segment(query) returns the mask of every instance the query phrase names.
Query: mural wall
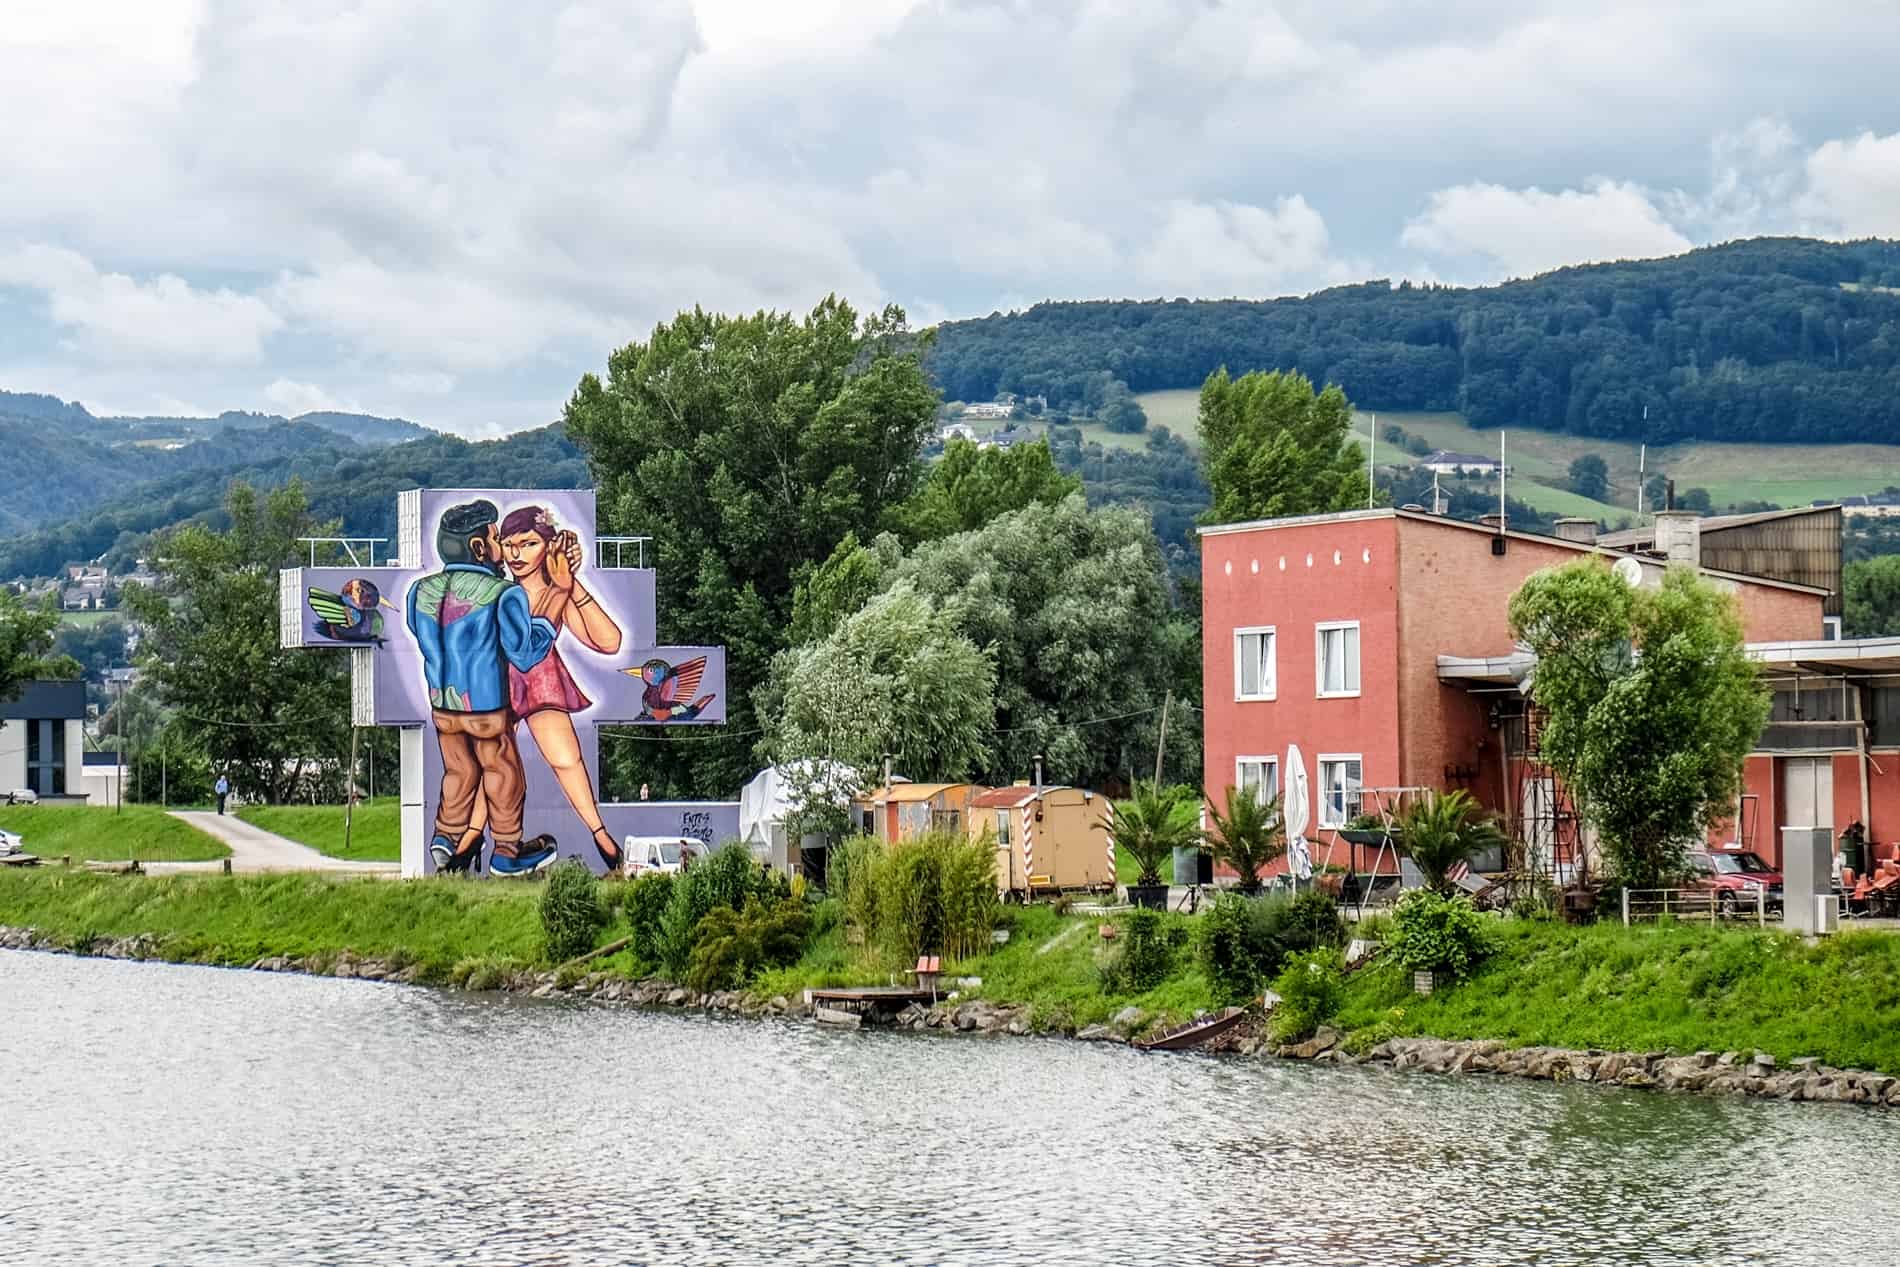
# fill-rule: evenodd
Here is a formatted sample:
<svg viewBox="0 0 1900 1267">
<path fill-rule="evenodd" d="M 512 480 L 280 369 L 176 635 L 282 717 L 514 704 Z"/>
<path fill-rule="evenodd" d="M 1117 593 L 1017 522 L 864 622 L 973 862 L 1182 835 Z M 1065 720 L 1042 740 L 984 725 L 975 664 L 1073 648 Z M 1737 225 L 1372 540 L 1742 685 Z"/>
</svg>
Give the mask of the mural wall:
<svg viewBox="0 0 1900 1267">
<path fill-rule="evenodd" d="M 417 817 L 426 848 L 405 847 L 405 870 L 529 874 L 561 857 L 580 857 L 600 872 L 620 865 L 626 835 L 681 835 L 710 841 L 737 835 L 736 803 L 602 805 L 598 798 L 598 725 L 685 727 L 721 724 L 726 717 L 724 648 L 656 646 L 655 572 L 603 564 L 594 532 L 595 499 L 592 491 L 423 490 L 405 505 L 396 567 L 291 569 L 283 574 L 283 634 L 287 646 L 352 648 L 358 700 L 369 699 L 374 724 L 422 728 L 422 796 Z"/>
</svg>

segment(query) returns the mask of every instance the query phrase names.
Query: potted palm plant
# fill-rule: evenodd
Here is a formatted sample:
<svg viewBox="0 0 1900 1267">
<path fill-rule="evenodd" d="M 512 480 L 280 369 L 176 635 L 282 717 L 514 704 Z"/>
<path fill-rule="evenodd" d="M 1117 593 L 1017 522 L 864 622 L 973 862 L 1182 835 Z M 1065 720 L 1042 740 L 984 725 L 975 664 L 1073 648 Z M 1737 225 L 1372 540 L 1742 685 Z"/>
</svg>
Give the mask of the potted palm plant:
<svg viewBox="0 0 1900 1267">
<path fill-rule="evenodd" d="M 1225 790 L 1226 811 L 1209 803 L 1207 843 L 1216 860 L 1233 868 L 1239 875 L 1239 888 L 1242 893 L 1255 894 L 1261 889 L 1260 869 L 1283 855 L 1286 849 L 1284 821 L 1278 796 L 1264 802 L 1249 793 L 1242 793 L 1231 785 Z"/>
<path fill-rule="evenodd" d="M 1176 847 L 1195 847 L 1201 842 L 1196 803 L 1181 789 L 1137 781 L 1129 798 L 1114 803 L 1112 816 L 1101 820 L 1117 850 L 1126 850 L 1138 867 L 1136 883 L 1126 886 L 1129 901 L 1137 906 L 1158 910 L 1166 909 L 1168 888 L 1160 869 Z"/>
<path fill-rule="evenodd" d="M 1395 834 L 1405 852 L 1419 871 L 1426 887 L 1447 895 L 1456 889 L 1448 874 L 1458 865 L 1485 851 L 1502 848 L 1507 842 L 1491 818 L 1470 794 L 1461 789 L 1426 796 L 1408 807 L 1402 819 L 1402 830 Z"/>
</svg>

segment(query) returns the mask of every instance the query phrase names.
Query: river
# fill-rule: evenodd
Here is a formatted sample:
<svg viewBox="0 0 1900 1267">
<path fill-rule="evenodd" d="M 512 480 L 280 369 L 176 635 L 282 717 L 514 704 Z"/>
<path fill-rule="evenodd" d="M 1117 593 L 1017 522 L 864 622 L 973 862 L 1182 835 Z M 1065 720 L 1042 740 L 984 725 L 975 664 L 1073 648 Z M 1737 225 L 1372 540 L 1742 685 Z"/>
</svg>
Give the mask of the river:
<svg viewBox="0 0 1900 1267">
<path fill-rule="evenodd" d="M 270 974 L 0 952 L 0 1262 L 47 1264 L 743 1263 L 1860 1264 L 1900 1258 L 1900 1114 L 1189 1056 L 1159 1056 L 1066 1041 L 828 1032 L 804 1023 L 748 1022 Z"/>
</svg>

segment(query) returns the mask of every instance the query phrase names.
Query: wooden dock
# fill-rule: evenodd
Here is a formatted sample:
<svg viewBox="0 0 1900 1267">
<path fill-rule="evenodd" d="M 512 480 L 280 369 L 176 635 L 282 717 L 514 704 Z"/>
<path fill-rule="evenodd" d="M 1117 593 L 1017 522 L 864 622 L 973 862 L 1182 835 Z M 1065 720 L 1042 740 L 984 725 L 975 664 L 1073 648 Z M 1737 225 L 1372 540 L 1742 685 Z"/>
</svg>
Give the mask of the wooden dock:
<svg viewBox="0 0 1900 1267">
<path fill-rule="evenodd" d="M 914 986 L 870 986 L 866 987 L 849 987 L 815 988 L 807 992 L 813 1005 L 851 1005 L 876 1009 L 887 1008 L 897 1010 L 914 1003 L 930 1005 L 940 997 L 939 993 L 927 988 L 920 989 Z"/>
</svg>

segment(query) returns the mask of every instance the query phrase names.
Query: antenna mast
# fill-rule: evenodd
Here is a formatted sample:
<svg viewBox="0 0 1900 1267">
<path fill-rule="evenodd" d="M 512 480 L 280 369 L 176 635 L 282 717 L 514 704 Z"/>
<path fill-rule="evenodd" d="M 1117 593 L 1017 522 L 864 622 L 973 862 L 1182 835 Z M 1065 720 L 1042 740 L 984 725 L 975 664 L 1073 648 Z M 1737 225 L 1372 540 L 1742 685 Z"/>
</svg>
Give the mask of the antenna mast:
<svg viewBox="0 0 1900 1267">
<path fill-rule="evenodd" d="M 1506 478 L 1507 474 L 1506 453 L 1506 431 L 1500 430 L 1499 495 L 1500 533 L 1508 526 L 1506 506 Z"/>
<path fill-rule="evenodd" d="M 1376 454 L 1376 443 L 1377 431 L 1376 414 L 1370 414 L 1369 421 L 1368 478 L 1368 493 L 1367 508 L 1370 509 L 1374 506 L 1375 492 L 1374 458 Z"/>
</svg>

